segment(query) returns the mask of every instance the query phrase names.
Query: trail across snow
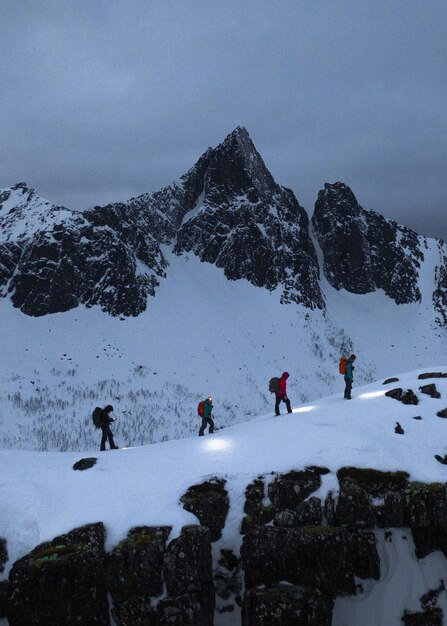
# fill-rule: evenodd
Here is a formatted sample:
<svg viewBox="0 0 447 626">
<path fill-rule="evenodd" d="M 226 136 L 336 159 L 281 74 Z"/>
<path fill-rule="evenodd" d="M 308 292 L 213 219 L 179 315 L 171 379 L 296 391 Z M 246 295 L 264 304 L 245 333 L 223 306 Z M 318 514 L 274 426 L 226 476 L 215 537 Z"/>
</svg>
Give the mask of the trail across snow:
<svg viewBox="0 0 447 626">
<path fill-rule="evenodd" d="M 447 420 L 437 417 L 436 413 L 447 406 L 447 379 L 419 380 L 417 371 L 399 375 L 399 382 L 385 385 L 381 381 L 362 387 L 354 387 L 352 401 L 343 400 L 342 393 L 310 403 L 293 407 L 293 414 L 276 417 L 271 413 L 200 438 L 194 437 L 102 453 L 92 449 L 66 453 L 16 450 L 0 450 L 1 477 L 0 482 L 0 536 L 7 539 L 9 558 L 3 578 L 13 562 L 41 542 L 85 523 L 103 521 L 107 531 L 107 549 L 111 549 L 133 526 L 167 524 L 173 527 L 171 537 L 177 535 L 183 525 L 198 521 L 179 505 L 179 499 L 189 486 L 214 476 L 225 478 L 230 498 L 230 511 L 225 530 L 218 546 L 239 550 L 241 539 L 239 529 L 246 486 L 254 477 L 314 465 L 327 466 L 332 472 L 325 476 L 319 495 L 323 496 L 331 489 L 337 489 L 336 470 L 343 466 L 370 467 L 382 470 L 406 470 L 413 480 L 447 482 L 447 467 L 438 463 L 433 455 L 447 453 Z M 347 614 L 360 615 L 362 602 L 374 604 L 377 592 L 370 588 L 368 594 L 337 600 L 334 626 L 364 626 L 361 621 L 348 619 Z M 392 551 L 425 570 L 430 567 L 414 560 L 410 543 L 402 547 L 397 530 L 394 546 L 382 545 L 383 567 L 394 559 Z M 420 400 L 418 406 L 408 406 L 385 396 L 386 390 L 397 386 L 414 389 Z M 84 456 L 98 456 L 98 462 L 92 469 L 81 472 L 72 470 L 73 463 Z M 436 400 L 419 392 L 419 385 L 434 381 L 442 397 Z M 371 620 L 365 626 L 392 626 L 395 622 L 383 622 L 382 612 L 369 610 Z M 445 570 L 446 560 L 440 555 L 432 558 L 438 563 L 429 576 L 430 580 Z M 409 608 L 406 583 L 402 582 L 401 608 Z M 415 574 L 411 584 L 425 591 L 425 578 Z M 396 420 L 402 425 L 405 435 L 397 435 L 394 431 Z M 392 567 L 403 567 L 400 563 L 387 569 L 382 582 L 389 580 Z M 392 583 L 396 589 L 390 596 L 399 597 L 398 584 Z M 434 370 L 447 372 L 447 367 L 438 367 Z"/>
</svg>

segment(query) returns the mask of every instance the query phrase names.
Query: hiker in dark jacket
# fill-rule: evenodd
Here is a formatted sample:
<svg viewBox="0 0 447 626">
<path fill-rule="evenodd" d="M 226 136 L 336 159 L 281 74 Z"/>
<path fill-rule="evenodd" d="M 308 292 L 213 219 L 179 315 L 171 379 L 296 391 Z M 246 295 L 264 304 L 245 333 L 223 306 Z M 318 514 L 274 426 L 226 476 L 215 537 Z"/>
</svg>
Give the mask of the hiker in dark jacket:
<svg viewBox="0 0 447 626">
<path fill-rule="evenodd" d="M 199 436 L 203 436 L 205 429 L 208 424 L 209 427 L 209 432 L 210 434 L 214 432 L 214 422 L 212 418 L 212 412 L 213 406 L 212 401 L 212 397 L 209 397 L 204 401 L 203 410 L 202 424 L 199 430 Z"/>
<path fill-rule="evenodd" d="M 353 370 L 354 368 L 353 363 L 356 359 L 356 355 L 352 354 L 346 362 L 346 369 L 344 377 L 345 383 L 344 399 L 351 399 L 351 392 L 353 380 Z"/>
<path fill-rule="evenodd" d="M 109 415 L 113 412 L 113 408 L 111 405 L 107 405 L 102 411 L 102 415 L 100 427 L 102 431 L 102 436 L 101 440 L 100 451 L 105 451 L 106 449 L 105 445 L 108 438 L 110 449 L 117 449 L 120 447 L 114 444 L 113 434 L 110 428 L 110 425 L 115 419 Z"/>
<path fill-rule="evenodd" d="M 292 413 L 291 405 L 287 395 L 287 389 L 286 391 L 287 382 L 286 382 L 289 377 L 289 373 L 284 371 L 279 380 L 279 390 L 275 394 L 276 398 L 275 407 L 275 413 L 278 417 L 280 414 L 279 406 L 281 401 L 285 402 L 287 407 L 287 412 Z"/>
</svg>

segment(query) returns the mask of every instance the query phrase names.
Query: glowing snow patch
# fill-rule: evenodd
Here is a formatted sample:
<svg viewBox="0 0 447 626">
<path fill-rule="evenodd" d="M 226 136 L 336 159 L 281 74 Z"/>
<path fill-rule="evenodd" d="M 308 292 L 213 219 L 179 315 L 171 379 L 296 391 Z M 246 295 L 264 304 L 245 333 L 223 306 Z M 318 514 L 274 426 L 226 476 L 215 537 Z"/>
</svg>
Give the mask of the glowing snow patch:
<svg viewBox="0 0 447 626">
<path fill-rule="evenodd" d="M 382 390 L 384 391 L 379 391 L 364 393 L 357 396 L 359 398 L 373 398 L 385 395 L 386 391 L 387 390 Z"/>
<path fill-rule="evenodd" d="M 312 405 L 312 406 L 301 407 L 296 409 L 293 409 L 292 413 L 303 413 L 311 411 L 315 409 L 316 407 Z"/>
<path fill-rule="evenodd" d="M 230 446 L 230 442 L 228 440 L 224 439 L 218 439 L 210 438 L 210 439 L 204 442 L 204 447 L 209 450 L 213 451 L 217 451 L 226 449 Z"/>
</svg>

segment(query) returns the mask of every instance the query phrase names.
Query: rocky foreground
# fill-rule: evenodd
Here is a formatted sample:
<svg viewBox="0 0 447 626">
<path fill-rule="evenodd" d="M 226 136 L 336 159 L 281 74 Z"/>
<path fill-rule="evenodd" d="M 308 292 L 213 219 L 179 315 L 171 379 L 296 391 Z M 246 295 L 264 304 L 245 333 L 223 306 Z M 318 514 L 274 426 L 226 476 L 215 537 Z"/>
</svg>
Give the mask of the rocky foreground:
<svg viewBox="0 0 447 626">
<path fill-rule="evenodd" d="M 309 625 L 330 626 L 335 597 L 362 592 L 359 579 L 379 579 L 382 571 L 374 529 L 386 529 L 387 540 L 392 541 L 393 528 L 408 528 L 412 535 L 418 560 L 439 549 L 447 556 L 447 484 L 411 482 L 406 472 L 391 472 L 345 467 L 337 472 L 339 493 L 329 492 L 323 499 L 314 495 L 321 486 L 321 477 L 330 471 L 323 467 L 308 467 L 283 474 L 260 476 L 246 487 L 244 513 L 240 527 L 243 537 L 240 555 L 221 547 L 217 560 L 213 560 L 212 544 L 221 538 L 229 510 L 229 499 L 224 480 L 219 477 L 190 487 L 181 499 L 180 505 L 197 516 L 200 525 L 185 526 L 179 537 L 170 539 L 170 526 L 136 527 L 109 554 L 104 550 L 105 528 L 101 522 L 81 527 L 38 546 L 12 566 L 8 581 L 0 582 L 0 616 L 7 617 L 10 626 L 110 624 L 110 611 L 117 626 L 157 626 L 168 625 L 212 626 L 216 610 L 231 613 L 241 608 L 243 626 L 290 626 Z M 438 595 L 444 591 L 442 585 L 420 599 L 420 612 L 404 612 L 401 620 L 407 625 L 443 626 L 443 614 L 437 603 Z M 84 459 L 74 471 L 88 471 L 96 459 Z M 6 541 L 0 543 L 1 568 L 8 560 Z"/>
</svg>

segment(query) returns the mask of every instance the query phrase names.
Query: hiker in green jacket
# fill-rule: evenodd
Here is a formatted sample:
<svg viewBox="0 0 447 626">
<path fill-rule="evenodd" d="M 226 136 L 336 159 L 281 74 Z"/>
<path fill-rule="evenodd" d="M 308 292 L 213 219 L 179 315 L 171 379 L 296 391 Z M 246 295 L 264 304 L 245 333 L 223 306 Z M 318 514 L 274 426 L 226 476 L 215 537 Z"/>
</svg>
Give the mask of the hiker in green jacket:
<svg viewBox="0 0 447 626">
<path fill-rule="evenodd" d="M 209 432 L 210 434 L 214 432 L 214 422 L 212 418 L 212 411 L 213 407 L 212 400 L 211 396 L 204 401 L 203 408 L 202 424 L 199 430 L 199 436 L 203 436 L 205 429 L 208 424 L 209 427 Z"/>
<path fill-rule="evenodd" d="M 353 380 L 353 363 L 356 359 L 356 355 L 352 354 L 346 362 L 346 369 L 344 377 L 345 382 L 345 386 L 344 399 L 351 399 L 351 392 Z"/>
</svg>

